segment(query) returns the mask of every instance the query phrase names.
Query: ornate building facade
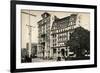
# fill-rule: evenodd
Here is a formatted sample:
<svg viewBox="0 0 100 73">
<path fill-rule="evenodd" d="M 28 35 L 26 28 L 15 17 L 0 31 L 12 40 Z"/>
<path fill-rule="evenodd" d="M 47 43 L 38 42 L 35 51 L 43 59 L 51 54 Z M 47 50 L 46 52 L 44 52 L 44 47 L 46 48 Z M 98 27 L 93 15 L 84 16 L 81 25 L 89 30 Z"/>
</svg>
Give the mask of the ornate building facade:
<svg viewBox="0 0 100 73">
<path fill-rule="evenodd" d="M 38 40 L 39 44 L 38 42 L 38 47 L 37 56 L 41 58 L 45 58 L 44 59 L 49 57 L 50 55 L 50 28 L 51 20 L 50 22 L 51 15 L 48 13 L 46 12 L 41 15 L 42 17 L 42 18 L 38 23 L 38 37 L 39 39 Z"/>
<path fill-rule="evenodd" d="M 70 51 L 69 47 L 66 47 L 65 43 L 69 40 L 70 40 L 70 37 L 73 32 L 75 28 L 79 27 L 80 23 L 80 19 L 78 14 L 70 14 L 72 15 L 59 19 L 61 18 L 58 18 L 55 16 L 52 26 L 51 31 L 52 41 L 51 39 L 52 43 L 51 49 L 52 51 L 52 57 L 56 59 L 58 58 L 56 57 L 61 57 L 63 59 L 64 58 L 66 58 L 72 55 L 70 54 L 73 54 L 73 58 L 75 56 L 73 52 Z"/>
<path fill-rule="evenodd" d="M 75 56 L 73 52 L 70 51 L 69 47 L 65 47 L 67 46 L 65 45 L 68 40 L 70 40 L 70 37 L 73 32 L 74 32 L 75 28 L 80 27 L 80 15 L 76 14 L 72 14 L 69 16 L 63 18 L 59 18 L 56 16 L 54 16 L 54 20 L 50 19 L 52 18 L 50 14 L 46 12 L 41 15 L 42 19 L 39 21 L 38 22 L 38 42 L 37 53 L 37 57 L 44 58 L 44 59 L 48 59 L 52 58 L 57 60 L 58 56 L 59 57 L 63 58 L 61 59 L 66 58 L 72 55 L 73 53 L 73 57 Z"/>
</svg>

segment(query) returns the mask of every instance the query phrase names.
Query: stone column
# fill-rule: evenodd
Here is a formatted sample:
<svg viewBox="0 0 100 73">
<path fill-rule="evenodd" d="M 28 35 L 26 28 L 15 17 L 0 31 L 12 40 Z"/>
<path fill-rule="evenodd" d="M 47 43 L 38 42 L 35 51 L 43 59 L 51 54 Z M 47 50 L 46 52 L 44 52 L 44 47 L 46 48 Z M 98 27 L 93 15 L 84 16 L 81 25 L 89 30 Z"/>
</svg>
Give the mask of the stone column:
<svg viewBox="0 0 100 73">
<path fill-rule="evenodd" d="M 64 55 L 66 58 L 66 47 L 64 50 Z"/>
<path fill-rule="evenodd" d="M 59 53 L 58 47 L 56 50 L 56 58 L 59 56 L 58 51 Z"/>
</svg>

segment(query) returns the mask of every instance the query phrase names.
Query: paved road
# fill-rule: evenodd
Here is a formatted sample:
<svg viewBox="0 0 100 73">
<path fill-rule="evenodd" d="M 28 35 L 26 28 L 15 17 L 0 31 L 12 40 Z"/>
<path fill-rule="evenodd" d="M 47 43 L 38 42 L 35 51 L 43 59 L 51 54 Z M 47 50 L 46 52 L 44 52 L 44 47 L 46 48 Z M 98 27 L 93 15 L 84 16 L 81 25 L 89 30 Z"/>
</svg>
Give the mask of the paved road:
<svg viewBox="0 0 100 73">
<path fill-rule="evenodd" d="M 55 60 L 45 60 L 38 58 L 34 58 L 33 57 L 32 62 L 42 62 L 53 61 L 57 61 Z"/>
</svg>

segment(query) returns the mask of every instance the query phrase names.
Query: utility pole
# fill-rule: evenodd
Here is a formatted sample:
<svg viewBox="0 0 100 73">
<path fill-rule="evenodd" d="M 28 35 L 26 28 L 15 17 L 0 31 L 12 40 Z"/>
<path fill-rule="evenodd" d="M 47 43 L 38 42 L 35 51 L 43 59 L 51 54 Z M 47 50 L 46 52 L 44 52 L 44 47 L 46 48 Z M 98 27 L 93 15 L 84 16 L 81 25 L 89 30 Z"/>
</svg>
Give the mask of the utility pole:
<svg viewBox="0 0 100 73">
<path fill-rule="evenodd" d="M 36 15 L 31 14 L 29 9 L 29 13 L 25 12 L 20 12 L 28 15 L 29 15 L 29 25 L 26 24 L 27 27 L 28 25 L 29 31 L 29 46 L 28 51 L 29 55 L 28 53 L 30 59 L 31 55 L 31 48 L 32 40 L 31 42 L 32 32 L 32 28 L 36 28 L 32 26 L 30 22 L 31 22 L 31 20 L 30 16 L 32 16 L 36 17 Z"/>
<path fill-rule="evenodd" d="M 29 30 L 29 50 L 28 48 L 29 57 L 30 59 L 31 53 L 31 49 L 32 39 L 31 41 L 32 33 L 32 28 L 36 28 L 30 25 L 25 24 L 27 25 L 25 26 L 28 26 Z"/>
</svg>

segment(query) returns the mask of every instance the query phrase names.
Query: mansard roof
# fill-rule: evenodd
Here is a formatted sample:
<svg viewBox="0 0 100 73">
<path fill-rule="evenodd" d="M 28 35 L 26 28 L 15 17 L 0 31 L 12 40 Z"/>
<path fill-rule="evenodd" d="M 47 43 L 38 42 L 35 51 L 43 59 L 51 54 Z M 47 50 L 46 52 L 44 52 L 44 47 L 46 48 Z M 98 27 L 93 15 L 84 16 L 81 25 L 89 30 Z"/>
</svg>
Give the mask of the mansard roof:
<svg viewBox="0 0 100 73">
<path fill-rule="evenodd" d="M 70 22 L 70 18 L 73 16 L 78 16 L 75 14 L 71 14 L 71 15 L 63 18 L 59 18 L 55 17 L 58 18 L 54 20 L 52 26 L 51 30 L 55 29 L 53 28 L 59 29 L 68 27 L 68 26 Z"/>
</svg>

